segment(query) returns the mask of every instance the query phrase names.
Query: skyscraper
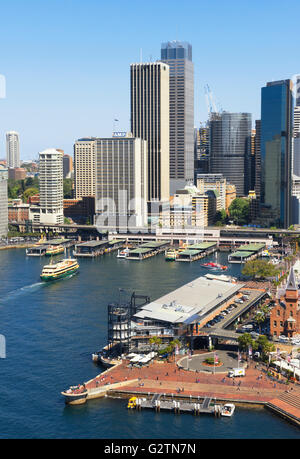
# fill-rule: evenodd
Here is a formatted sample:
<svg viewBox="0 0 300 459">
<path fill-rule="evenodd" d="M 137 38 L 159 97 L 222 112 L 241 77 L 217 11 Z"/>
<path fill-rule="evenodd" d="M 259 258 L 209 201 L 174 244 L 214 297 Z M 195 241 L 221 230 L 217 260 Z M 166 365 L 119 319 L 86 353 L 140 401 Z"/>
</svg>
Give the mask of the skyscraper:
<svg viewBox="0 0 300 459">
<path fill-rule="evenodd" d="M 98 228 L 109 227 L 116 229 L 125 231 L 130 228 L 147 226 L 147 141 L 131 137 L 114 138 L 100 138 L 96 140 L 96 223 Z"/>
<path fill-rule="evenodd" d="M 212 113 L 210 121 L 210 172 L 214 174 L 223 174 L 227 181 L 235 185 L 237 196 L 244 196 L 248 194 L 249 188 L 249 171 L 251 128 L 251 113 L 233 113 L 223 112 L 221 113 Z"/>
<path fill-rule="evenodd" d="M 63 157 L 63 177 L 66 178 L 71 178 L 71 177 L 73 170 L 73 160 L 71 156 L 67 154 L 64 154 Z"/>
<path fill-rule="evenodd" d="M 194 182 L 194 66 L 192 60 L 192 47 L 188 42 L 172 41 L 171 42 L 163 43 L 161 47 L 161 61 L 167 63 L 170 69 L 170 193 L 173 194 L 176 190 Z"/>
<path fill-rule="evenodd" d="M 8 196 L 7 185 L 8 173 L 7 169 L 3 168 L 0 167 L 0 239 L 4 237 L 7 237 L 8 225 Z"/>
<path fill-rule="evenodd" d="M 293 104 L 292 83 L 290 79 L 272 82 L 269 82 L 261 91 L 261 203 L 264 209 L 269 215 L 268 220 L 277 226 L 287 228 L 291 223 L 291 191 L 292 157 L 293 115 Z"/>
<path fill-rule="evenodd" d="M 161 62 L 153 63 L 141 63 L 131 64 L 131 131 L 134 137 L 142 139 L 147 141 L 147 149 L 148 153 L 147 166 L 148 170 L 147 179 L 147 198 L 148 202 L 155 201 L 168 201 L 170 189 L 169 184 L 169 66 Z"/>
<path fill-rule="evenodd" d="M 92 137 L 90 138 L 82 138 L 76 141 L 74 147 L 74 157 L 75 193 L 75 198 L 80 199 L 87 196 L 95 196 L 95 177 L 96 165 L 95 161 L 96 143 L 96 138 Z"/>
<path fill-rule="evenodd" d="M 40 152 L 39 157 L 40 199 L 39 206 L 33 207 L 30 210 L 32 222 L 54 224 L 61 224 L 64 222 L 63 207 L 63 152 L 53 148 Z"/>
<path fill-rule="evenodd" d="M 10 168 L 19 168 L 20 166 L 20 158 L 19 139 L 19 135 L 16 131 L 11 131 L 6 133 L 6 143 L 7 163 L 7 167 Z"/>
</svg>

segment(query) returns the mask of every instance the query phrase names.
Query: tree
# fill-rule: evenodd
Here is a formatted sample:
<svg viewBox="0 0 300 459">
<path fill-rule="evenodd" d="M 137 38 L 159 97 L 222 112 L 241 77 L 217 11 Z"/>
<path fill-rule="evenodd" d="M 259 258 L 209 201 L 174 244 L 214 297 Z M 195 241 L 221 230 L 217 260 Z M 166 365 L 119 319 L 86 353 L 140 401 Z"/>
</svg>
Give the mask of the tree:
<svg viewBox="0 0 300 459">
<path fill-rule="evenodd" d="M 275 345 L 268 340 L 267 336 L 263 335 L 260 335 L 256 342 L 257 345 L 261 350 L 265 357 L 268 353 L 275 351 Z"/>
<path fill-rule="evenodd" d="M 243 271 L 242 269 L 242 274 L 249 277 L 263 279 L 276 276 L 279 274 L 279 270 L 276 266 L 269 262 L 265 260 L 259 259 L 255 260 L 249 261 L 244 265 Z"/>
<path fill-rule="evenodd" d="M 246 350 L 251 346 L 253 347 L 254 342 L 250 334 L 249 333 L 245 333 L 238 338 L 239 348 L 245 351 Z"/>
<path fill-rule="evenodd" d="M 221 226 L 225 224 L 227 220 L 227 215 L 225 209 L 221 209 L 221 210 L 216 212 L 215 219 L 215 223 L 217 226 Z"/>
<path fill-rule="evenodd" d="M 232 220 L 237 224 L 240 225 L 244 225 L 248 223 L 249 221 L 250 201 L 249 199 L 241 198 L 236 198 L 231 204 L 229 208 L 229 215 Z"/>
<path fill-rule="evenodd" d="M 33 187 L 29 188 L 27 188 L 23 193 L 23 201 L 27 202 L 28 198 L 31 196 L 37 195 L 39 192 L 39 190 L 37 188 Z"/>
<path fill-rule="evenodd" d="M 63 189 L 64 199 L 72 199 L 73 195 L 73 183 L 72 179 L 64 179 L 63 182 Z"/>
<path fill-rule="evenodd" d="M 158 349 L 162 342 L 161 338 L 157 337 L 158 336 L 154 336 L 149 339 L 149 343 Z"/>
</svg>

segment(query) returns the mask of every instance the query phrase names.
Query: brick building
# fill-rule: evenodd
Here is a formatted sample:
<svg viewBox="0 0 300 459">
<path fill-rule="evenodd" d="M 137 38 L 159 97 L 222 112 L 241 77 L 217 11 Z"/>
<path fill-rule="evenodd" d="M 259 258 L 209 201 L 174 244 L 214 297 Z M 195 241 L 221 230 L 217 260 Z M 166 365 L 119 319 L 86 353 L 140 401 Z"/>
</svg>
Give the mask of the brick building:
<svg viewBox="0 0 300 459">
<path fill-rule="evenodd" d="M 273 336 L 277 336 L 284 335 L 290 338 L 300 333 L 300 320 L 299 297 L 299 293 L 293 267 L 290 272 L 285 290 L 284 295 L 277 299 L 274 306 L 271 311 L 270 316 L 270 334 Z"/>
</svg>

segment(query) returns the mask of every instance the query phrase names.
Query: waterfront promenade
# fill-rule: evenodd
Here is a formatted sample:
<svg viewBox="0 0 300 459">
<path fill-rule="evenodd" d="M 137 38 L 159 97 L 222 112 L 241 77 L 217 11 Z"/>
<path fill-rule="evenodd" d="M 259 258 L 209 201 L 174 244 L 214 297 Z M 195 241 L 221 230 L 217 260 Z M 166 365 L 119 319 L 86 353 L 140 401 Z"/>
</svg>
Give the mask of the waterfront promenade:
<svg viewBox="0 0 300 459">
<path fill-rule="evenodd" d="M 260 365 L 252 361 L 246 369 L 246 376 L 239 378 L 228 378 L 226 368 L 219 367 L 217 372 L 211 368 L 207 371 L 190 371 L 179 367 L 173 358 L 166 362 L 162 363 L 154 360 L 148 367 L 130 367 L 129 361 L 124 361 L 99 375 L 85 384 L 87 390 L 93 392 L 98 389 L 103 389 L 102 395 L 114 396 L 128 398 L 132 395 L 151 396 L 156 393 L 175 398 L 211 398 L 221 402 L 231 401 L 235 403 L 267 406 L 280 415 L 291 420 L 300 426 L 300 386 L 293 383 L 288 384 L 270 379 Z"/>
</svg>

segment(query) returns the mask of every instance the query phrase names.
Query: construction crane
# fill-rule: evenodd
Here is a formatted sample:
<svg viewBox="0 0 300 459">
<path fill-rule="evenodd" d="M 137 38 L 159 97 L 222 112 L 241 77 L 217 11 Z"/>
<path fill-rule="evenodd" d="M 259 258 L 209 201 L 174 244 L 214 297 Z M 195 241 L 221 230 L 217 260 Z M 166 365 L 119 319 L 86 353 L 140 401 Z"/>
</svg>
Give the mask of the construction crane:
<svg viewBox="0 0 300 459">
<path fill-rule="evenodd" d="M 210 116 L 213 113 L 219 113 L 223 112 L 223 110 L 219 103 L 218 105 L 219 107 L 219 109 L 218 109 L 216 104 L 211 90 L 208 84 L 207 83 L 204 87 L 206 100 L 208 111 Z"/>
</svg>

